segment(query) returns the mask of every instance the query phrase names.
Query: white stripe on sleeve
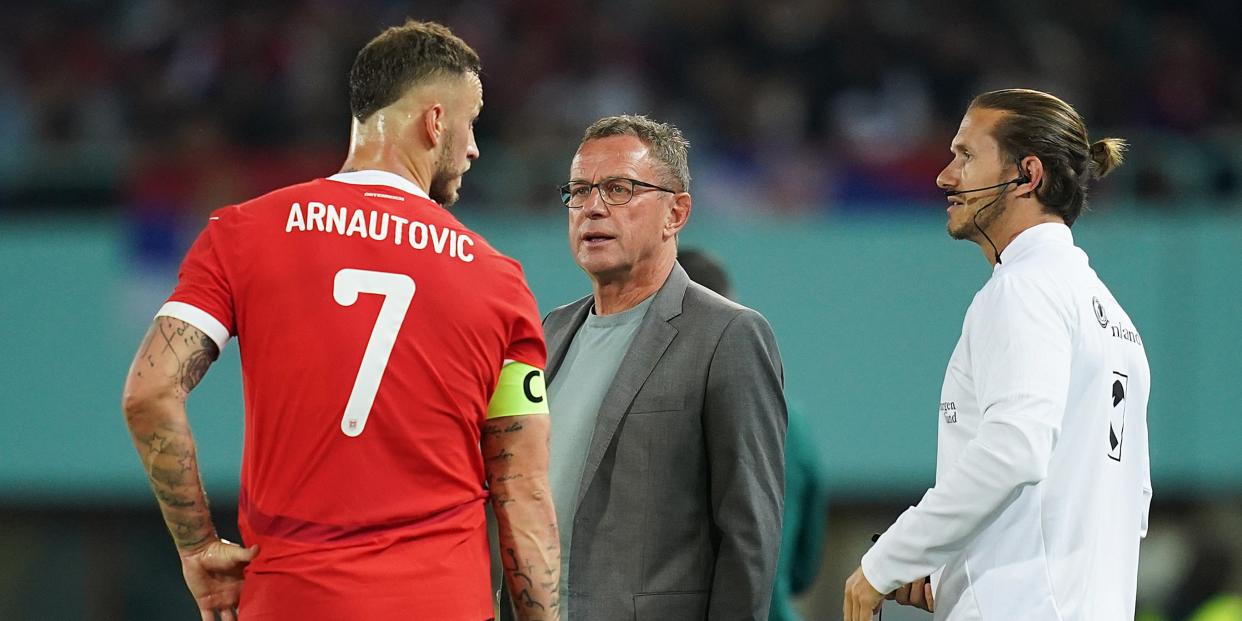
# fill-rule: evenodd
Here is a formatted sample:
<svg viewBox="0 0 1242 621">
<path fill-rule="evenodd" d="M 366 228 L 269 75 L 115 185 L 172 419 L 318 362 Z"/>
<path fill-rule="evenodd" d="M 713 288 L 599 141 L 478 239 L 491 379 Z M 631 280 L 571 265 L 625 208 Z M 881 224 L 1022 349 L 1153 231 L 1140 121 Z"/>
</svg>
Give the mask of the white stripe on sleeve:
<svg viewBox="0 0 1242 621">
<path fill-rule="evenodd" d="M 166 316 L 182 320 L 192 325 L 205 333 L 216 343 L 220 350 L 223 350 L 230 337 L 229 332 L 222 323 L 210 314 L 194 306 L 181 302 L 169 301 L 156 313 L 155 317 Z"/>
</svg>

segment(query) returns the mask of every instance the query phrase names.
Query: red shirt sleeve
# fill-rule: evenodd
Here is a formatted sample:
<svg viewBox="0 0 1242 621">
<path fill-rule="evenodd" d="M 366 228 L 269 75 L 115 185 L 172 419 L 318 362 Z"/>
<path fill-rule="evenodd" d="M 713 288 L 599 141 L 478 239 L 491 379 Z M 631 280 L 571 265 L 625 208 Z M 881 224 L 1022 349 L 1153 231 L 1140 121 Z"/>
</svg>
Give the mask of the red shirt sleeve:
<svg viewBox="0 0 1242 621">
<path fill-rule="evenodd" d="M 524 363 L 542 370 L 546 367 L 546 349 L 538 307 L 519 266 L 517 275 L 518 293 L 511 298 L 515 315 L 510 328 L 509 344 L 503 358 Z"/>
<path fill-rule="evenodd" d="M 230 336 L 235 334 L 235 319 L 233 299 L 224 267 L 216 250 L 217 237 L 222 226 L 221 221 L 223 209 L 211 216 L 207 225 L 191 247 L 182 263 L 176 288 L 157 316 L 168 316 L 183 320 L 201 330 L 209 336 L 222 348 Z"/>
</svg>

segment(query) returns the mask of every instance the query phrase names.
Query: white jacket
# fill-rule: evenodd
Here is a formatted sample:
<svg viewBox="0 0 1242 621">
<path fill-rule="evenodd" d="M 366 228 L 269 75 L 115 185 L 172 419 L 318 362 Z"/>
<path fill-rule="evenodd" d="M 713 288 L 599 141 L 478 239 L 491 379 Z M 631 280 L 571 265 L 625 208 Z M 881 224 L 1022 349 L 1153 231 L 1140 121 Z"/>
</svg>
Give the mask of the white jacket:
<svg viewBox="0 0 1242 621">
<path fill-rule="evenodd" d="M 1134 618 L 1139 541 L 1145 535 L 1151 492 L 1146 414 L 1150 382 L 1149 368 L 1138 330 L 1075 245 L 1068 226 L 1043 223 L 1020 233 L 1001 254 L 1002 262 L 968 309 L 961 337 L 948 365 L 941 395 L 936 483 L 916 506 L 906 511 L 861 560 L 865 577 L 883 593 L 917 578 L 932 575 L 938 620 L 1127 620 Z"/>
</svg>

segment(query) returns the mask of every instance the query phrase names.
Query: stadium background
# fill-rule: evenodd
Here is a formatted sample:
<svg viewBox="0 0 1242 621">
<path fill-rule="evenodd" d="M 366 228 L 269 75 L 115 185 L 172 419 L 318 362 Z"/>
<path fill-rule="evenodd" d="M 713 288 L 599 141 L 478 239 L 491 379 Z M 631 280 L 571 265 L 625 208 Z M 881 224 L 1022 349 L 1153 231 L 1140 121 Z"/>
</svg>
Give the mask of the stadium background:
<svg viewBox="0 0 1242 621">
<path fill-rule="evenodd" d="M 0 25 L 0 552 L 0 619 L 191 619 L 196 615 L 119 413 L 119 391 L 135 345 L 175 277 L 176 263 L 210 209 L 283 185 L 337 171 L 347 142 L 346 72 L 356 50 L 381 28 L 411 17 L 444 21 L 478 50 L 484 62 L 485 108 L 477 129 L 482 156 L 467 177 L 458 217 L 523 264 L 543 311 L 584 295 L 590 285 L 567 256 L 563 209 L 556 194 L 583 127 L 605 113 L 640 112 L 681 125 L 690 139 L 695 209 L 682 245 L 705 248 L 725 261 L 742 301 L 767 315 L 781 340 L 790 402 L 807 414 L 831 479 L 824 563 L 813 589 L 797 602 L 810 620 L 838 618 L 841 585 L 867 545 L 867 535 L 888 525 L 933 480 L 936 410 L 941 379 L 967 304 L 989 274 L 977 247 L 948 240 L 934 181 L 964 106 L 976 92 L 1015 84 L 1050 90 L 1078 106 L 1095 138 L 1113 134 L 1132 141 L 1130 159 L 1093 194 L 1092 210 L 1073 228 L 1078 241 L 1140 328 L 1152 366 L 1151 451 L 1155 489 L 1151 533 L 1143 547 L 1138 607 L 1152 618 L 1180 619 L 1209 597 L 1242 590 L 1242 165 L 1242 8 L 1237 1 L 962 2 L 779 0 L 406 2 L 325 0 L 226 2 L 54 0 L 10 5 Z M 217 524 L 233 533 L 242 421 L 237 347 L 233 344 L 191 398 L 190 409 Z M 889 610 L 886 620 L 928 617 Z"/>
</svg>

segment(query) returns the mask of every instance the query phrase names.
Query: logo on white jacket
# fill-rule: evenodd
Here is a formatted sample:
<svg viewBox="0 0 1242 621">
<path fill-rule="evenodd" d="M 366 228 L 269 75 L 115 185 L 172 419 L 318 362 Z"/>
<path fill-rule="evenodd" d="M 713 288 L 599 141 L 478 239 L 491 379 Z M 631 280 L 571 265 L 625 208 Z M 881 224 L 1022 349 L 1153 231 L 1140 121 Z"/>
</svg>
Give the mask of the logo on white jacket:
<svg viewBox="0 0 1242 621">
<path fill-rule="evenodd" d="M 1098 297 L 1092 297 L 1092 303 L 1095 316 L 1099 325 L 1103 328 L 1107 328 L 1109 321 L 1104 308 Z"/>
</svg>

